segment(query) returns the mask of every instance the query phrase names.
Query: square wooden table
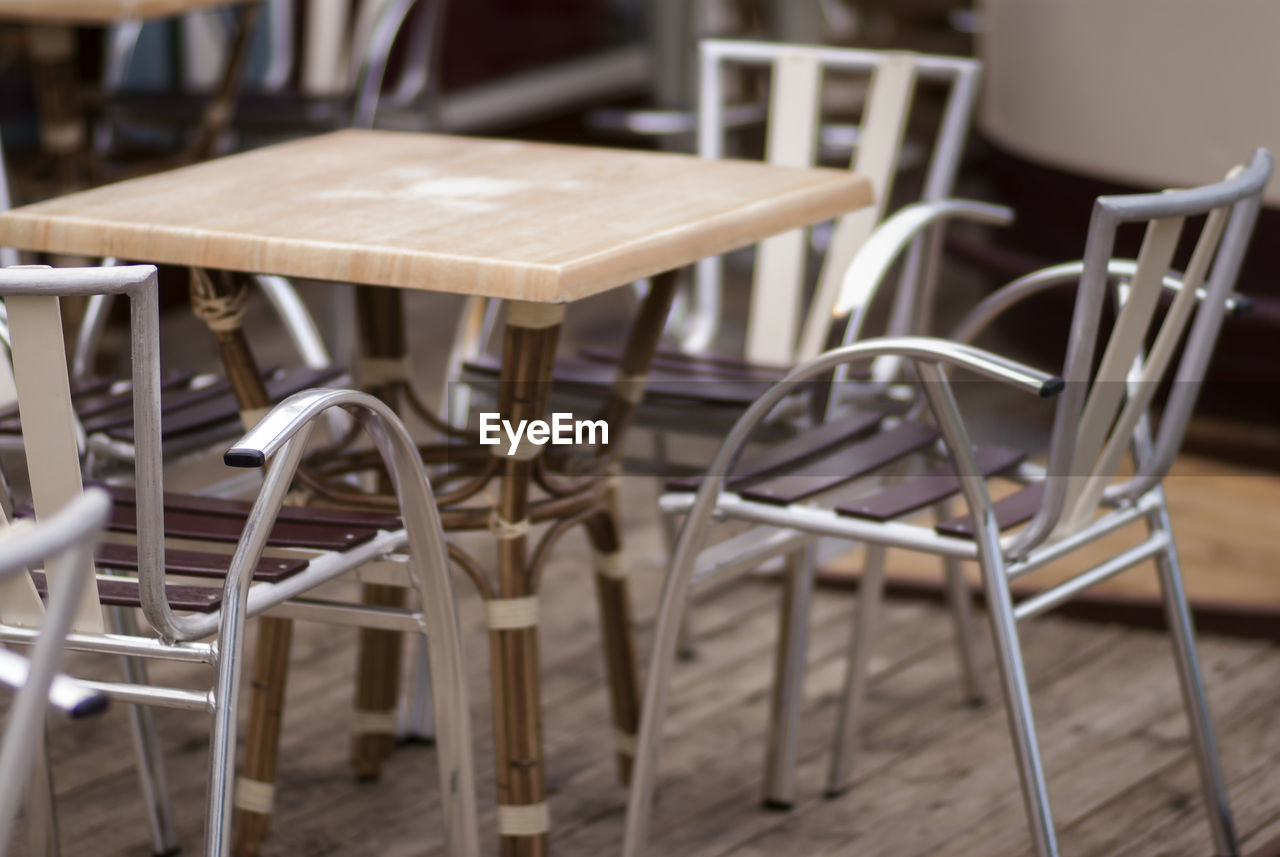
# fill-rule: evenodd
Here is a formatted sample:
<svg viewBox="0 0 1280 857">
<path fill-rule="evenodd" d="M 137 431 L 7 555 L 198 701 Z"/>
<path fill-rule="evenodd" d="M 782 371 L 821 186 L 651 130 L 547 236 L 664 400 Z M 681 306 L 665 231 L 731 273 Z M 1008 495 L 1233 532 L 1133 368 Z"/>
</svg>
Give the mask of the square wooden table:
<svg viewBox="0 0 1280 857">
<path fill-rule="evenodd" d="M 869 181 L 846 170 L 784 168 L 749 161 L 705 160 L 682 155 L 389 132 L 345 131 L 275 146 L 50 200 L 0 215 L 0 242 L 24 249 L 318 279 L 497 298 L 507 301 L 499 409 L 511 421 L 544 417 L 555 349 L 565 304 L 657 274 L 632 327 L 606 413 L 615 449 L 621 446 L 674 294 L 677 268 L 860 208 L 873 199 Z M 541 735 L 536 606 L 536 560 L 529 560 L 528 523 L 578 517 L 592 538 L 598 594 L 607 619 L 605 645 L 623 775 L 640 712 L 627 595 L 616 525 L 599 478 L 567 486 L 545 473 L 541 456 L 494 456 L 487 472 L 502 478 L 500 495 L 475 528 L 488 526 L 500 543 L 496 580 L 475 579 L 489 606 L 500 832 L 505 854 L 544 854 L 548 827 Z M 383 371 L 404 358 L 402 333 L 365 352 Z M 239 390 L 251 387 L 242 368 L 248 351 L 241 345 L 222 352 Z M 536 483 L 551 499 L 532 502 L 530 489 Z M 561 503 L 557 513 L 540 514 L 539 502 Z M 224 323 L 217 334 L 225 346 L 232 336 Z M 244 407 L 265 405 L 249 391 Z M 476 497 L 484 481 L 462 494 Z"/>
</svg>

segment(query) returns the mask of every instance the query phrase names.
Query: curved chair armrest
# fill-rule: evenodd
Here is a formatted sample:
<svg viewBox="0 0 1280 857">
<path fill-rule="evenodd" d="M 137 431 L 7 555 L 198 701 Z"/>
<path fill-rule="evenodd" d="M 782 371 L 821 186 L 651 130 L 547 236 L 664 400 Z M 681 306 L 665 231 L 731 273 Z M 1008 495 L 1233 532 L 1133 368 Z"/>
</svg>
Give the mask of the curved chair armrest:
<svg viewBox="0 0 1280 857">
<path fill-rule="evenodd" d="M 845 273 L 834 310 L 835 316 L 851 315 L 843 342 L 847 345 L 857 340 L 864 313 L 888 273 L 898 258 L 925 229 L 938 223 L 954 219 L 993 225 L 1008 225 L 1014 218 L 1014 211 L 1008 207 L 976 201 L 956 199 L 946 199 L 912 204 L 902 209 L 879 225 L 857 253 Z"/>
<path fill-rule="evenodd" d="M 1011 282 L 989 295 L 972 308 L 955 328 L 948 338 L 960 342 L 972 342 L 997 318 L 1023 301 L 1048 290 L 1078 282 L 1083 272 L 1084 261 L 1074 261 L 1050 266 L 1030 273 Z M 1138 263 L 1131 259 L 1112 259 L 1108 264 L 1109 277 L 1120 279 L 1133 277 Z M 1253 302 L 1248 296 L 1235 294 L 1228 297 L 1225 309 L 1233 315 L 1244 315 L 1252 310 Z M 1164 276 L 1162 284 L 1165 289 L 1176 293 L 1182 289 L 1183 281 L 1180 275 L 1169 273 Z M 1207 292 L 1199 287 L 1196 292 L 1198 298 L 1203 299 Z"/>
</svg>

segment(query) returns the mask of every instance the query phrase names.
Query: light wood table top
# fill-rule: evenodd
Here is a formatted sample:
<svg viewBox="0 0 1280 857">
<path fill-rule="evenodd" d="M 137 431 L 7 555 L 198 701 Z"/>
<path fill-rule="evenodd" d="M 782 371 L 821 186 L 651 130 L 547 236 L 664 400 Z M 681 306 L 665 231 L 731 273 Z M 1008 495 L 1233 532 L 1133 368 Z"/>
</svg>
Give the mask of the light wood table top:
<svg viewBox="0 0 1280 857">
<path fill-rule="evenodd" d="M 847 170 L 786 168 L 746 161 L 706 160 L 684 155 L 378 131 L 342 131 L 249 152 L 30 205 L 0 215 L 0 244 L 35 250 L 449 292 L 542 302 L 569 302 L 862 207 L 873 199 L 869 181 Z"/>
<path fill-rule="evenodd" d="M 243 4 L 254 0 L 0 0 L 0 20 L 17 20 L 30 23 L 65 24 L 108 24 L 124 20 L 166 17 L 211 7 Z"/>
</svg>

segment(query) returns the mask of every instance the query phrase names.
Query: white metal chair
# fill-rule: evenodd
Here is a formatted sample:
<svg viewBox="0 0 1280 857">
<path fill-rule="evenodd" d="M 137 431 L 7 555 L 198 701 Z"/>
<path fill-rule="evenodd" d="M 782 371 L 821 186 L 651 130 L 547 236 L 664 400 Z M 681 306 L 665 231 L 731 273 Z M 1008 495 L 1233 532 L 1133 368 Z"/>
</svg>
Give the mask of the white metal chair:
<svg viewBox="0 0 1280 857">
<path fill-rule="evenodd" d="M 51 817 L 47 784 L 47 761 L 44 757 L 46 712 L 50 705 L 77 719 L 105 710 L 107 697 L 60 673 L 64 659 L 66 638 L 78 609 L 78 594 L 93 577 L 92 557 L 110 513 L 110 501 L 104 492 L 92 489 L 46 520 L 33 526 L 30 521 L 4 523 L 0 533 L 0 579 L 25 574 L 28 568 L 43 568 L 68 582 L 51 601 L 30 658 L 0 648 L 0 682 L 19 690 L 9 709 L 0 749 L 0 857 L 8 853 L 16 817 L 31 783 L 27 804 L 28 826 L 39 836 L 49 835 Z"/>
<path fill-rule="evenodd" d="M 921 337 L 874 338 L 836 349 L 798 367 L 753 404 L 728 434 L 698 490 L 663 497 L 666 509 L 688 511 L 662 595 L 643 711 L 624 855 L 635 857 L 646 837 L 668 686 L 688 590 L 714 520 L 744 521 L 800 540 L 828 536 L 979 562 L 1034 848 L 1041 857 L 1058 854 L 1016 624 L 1056 607 L 1094 584 L 1147 560 L 1155 559 L 1215 845 L 1219 854 L 1238 854 L 1195 652 L 1193 631 L 1161 483 L 1178 451 L 1224 316 L 1238 301 L 1231 295 L 1272 166 L 1270 153 L 1261 151 L 1218 184 L 1157 194 L 1103 197 L 1096 201 L 1083 261 L 1039 271 L 1008 285 L 974 307 L 951 341 Z M 935 425 L 910 418 L 799 469 L 744 476 L 735 466 L 748 437 L 798 384 L 844 366 L 890 356 L 912 364 Z M 1058 396 L 1046 466 L 1030 465 L 972 444 L 947 375 L 951 367 L 1043 397 Z M 1062 378 L 1051 376 L 967 344 L 997 316 L 1033 294 L 1079 283 Z M 871 564 L 861 584 L 828 787 L 835 794 L 847 787 L 882 582 L 881 565 Z M 1130 525 L 1146 527 L 1146 539 L 1058 585 L 1014 605 L 1010 582 Z M 850 492 L 849 456 L 879 458 L 881 464 L 904 455 L 902 436 L 935 438 L 939 446 L 915 446 L 933 461 L 926 477 Z M 849 269 L 845 290 L 872 290 L 910 240 L 910 233 L 880 236 Z M 1184 224 L 1200 215 L 1206 217 L 1183 275 L 1168 273 Z M 1130 223 L 1147 227 L 1137 262 L 1111 259 L 1116 232 Z M 909 519 L 958 493 L 968 514 L 931 526 Z M 993 502 L 985 479 L 1000 472 L 1024 484 L 1017 493 Z M 775 699 L 775 711 L 794 711 L 800 678 L 783 674 L 777 686 L 794 698 Z M 794 718 L 780 724 L 783 735 L 774 757 L 793 758 Z M 1107 295 L 1118 294 L 1116 321 L 1110 331 L 1099 331 Z M 1151 407 L 1162 380 L 1173 383 L 1158 422 Z M 1133 460 L 1133 476 L 1116 476 L 1126 452 Z M 793 672 L 803 668 L 802 656 L 778 661 Z M 1173 298 L 1157 325 L 1162 296 Z"/>
<path fill-rule="evenodd" d="M 96 565 L 108 573 L 80 592 L 70 645 L 74 649 L 137 659 L 156 658 L 213 665 L 216 675 L 211 689 L 199 691 L 144 685 L 145 673 L 131 673 L 127 682 L 85 682 L 88 687 L 124 702 L 209 712 L 213 725 L 205 854 L 228 854 L 233 788 L 269 806 L 270 792 L 233 777 L 237 707 L 246 620 L 269 611 L 294 618 L 431 634 L 430 653 L 445 834 L 450 854 L 476 855 L 475 805 L 465 675 L 445 544 L 434 502 L 417 450 L 403 425 L 383 403 L 363 393 L 319 389 L 294 395 L 271 411 L 224 456 L 230 466 L 260 468 L 269 463 L 260 492 L 253 504 L 163 493 L 161 472 L 158 292 L 153 266 L 111 268 L 0 270 L 0 295 L 5 298 L 13 344 L 13 364 L 34 513 L 43 518 L 80 496 L 82 484 L 57 298 L 110 292 L 129 299 L 133 348 L 132 397 L 136 452 L 134 489 L 108 488 L 116 504 L 108 528 L 117 535 L 97 551 Z M 317 420 L 334 407 L 345 410 L 366 429 L 392 477 L 400 505 L 399 516 L 282 506 Z M 72 581 L 53 573 L 0 582 L 0 641 L 21 644 L 36 639 L 43 616 L 38 590 L 52 589 L 55 597 Z M 399 610 L 309 598 L 312 588 L 376 560 L 380 575 L 416 592 L 418 606 Z M 108 633 L 100 605 L 140 608 L 154 633 Z M 167 575 L 216 579 L 217 587 L 168 584 Z M 143 766 L 152 799 L 164 790 L 153 762 Z M 182 546 L 166 549 L 172 538 L 183 538 Z"/>
</svg>

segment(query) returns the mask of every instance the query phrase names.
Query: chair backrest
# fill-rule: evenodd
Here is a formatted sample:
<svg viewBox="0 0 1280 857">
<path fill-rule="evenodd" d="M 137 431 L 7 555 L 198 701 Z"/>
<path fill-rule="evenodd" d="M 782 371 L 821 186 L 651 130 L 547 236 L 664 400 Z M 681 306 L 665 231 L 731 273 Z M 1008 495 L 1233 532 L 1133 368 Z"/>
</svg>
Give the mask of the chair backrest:
<svg viewBox="0 0 1280 857">
<path fill-rule="evenodd" d="M 1181 443 L 1238 275 L 1272 165 L 1270 153 L 1259 149 L 1248 166 L 1234 169 L 1223 182 L 1192 189 L 1099 198 L 1093 209 L 1063 374 L 1067 386 L 1059 399 L 1050 443 L 1047 483 L 1042 506 L 1030 525 L 1018 535 L 1016 545 L 1024 549 L 1048 538 L 1072 534 L 1091 520 L 1103 500 L 1133 499 L 1155 487 L 1167 472 Z M 1111 330 L 1101 330 L 1102 309 L 1110 289 L 1109 271 L 1117 232 L 1122 226 L 1145 224 L 1145 232 L 1135 271 L 1124 287 Z M 1178 291 L 1160 317 L 1161 295 L 1188 218 L 1205 217 Z M 1167 381 L 1173 382 L 1153 439 L 1150 431 L 1152 402 L 1158 389 Z M 1117 482 L 1117 470 L 1128 451 L 1134 454 L 1135 474 Z"/>
<path fill-rule="evenodd" d="M 700 44 L 699 155 L 714 158 L 723 156 L 726 125 L 725 77 L 733 67 L 766 68 L 771 74 L 765 159 L 783 166 L 814 166 L 822 124 L 824 75 L 866 76 L 869 81 L 850 167 L 869 178 L 875 191 L 875 203 L 838 220 L 819 274 L 817 289 L 805 312 L 803 305 L 806 277 L 807 231 L 799 230 L 762 242 L 756 259 L 745 350 L 749 361 L 785 363 L 812 358 L 826 347 L 841 277 L 856 252 L 884 216 L 900 161 L 907 121 L 920 82 L 942 84 L 949 92 L 930 152 L 920 199 L 928 202 L 950 196 L 973 110 L 981 68 L 977 60 L 906 53 L 706 39 Z M 707 347 L 719 317 L 722 261 L 718 257 L 699 264 L 696 289 L 698 330 L 691 335 L 693 347 Z M 927 243 L 923 238 L 909 252 L 887 331 L 892 335 L 910 332 L 917 295 L 928 288 L 922 281 Z"/>
<path fill-rule="evenodd" d="M 47 519 L 83 494 L 80 460 L 81 439 L 72 406 L 59 297 L 122 293 L 130 298 L 138 549 L 140 567 L 153 572 L 163 598 L 163 523 L 159 401 L 160 370 L 159 361 L 158 296 L 154 266 L 121 266 L 117 267 L 62 269 L 19 267 L 0 269 L 0 291 L 8 316 L 12 364 L 30 489 L 37 520 Z M 43 609 L 30 578 L 22 577 L 0 580 L 0 622 L 29 626 L 41 624 Z M 91 576 L 83 585 L 72 630 L 101 632 L 104 626 L 96 585 Z M 46 581 L 52 598 L 72 583 L 49 568 Z"/>
</svg>

